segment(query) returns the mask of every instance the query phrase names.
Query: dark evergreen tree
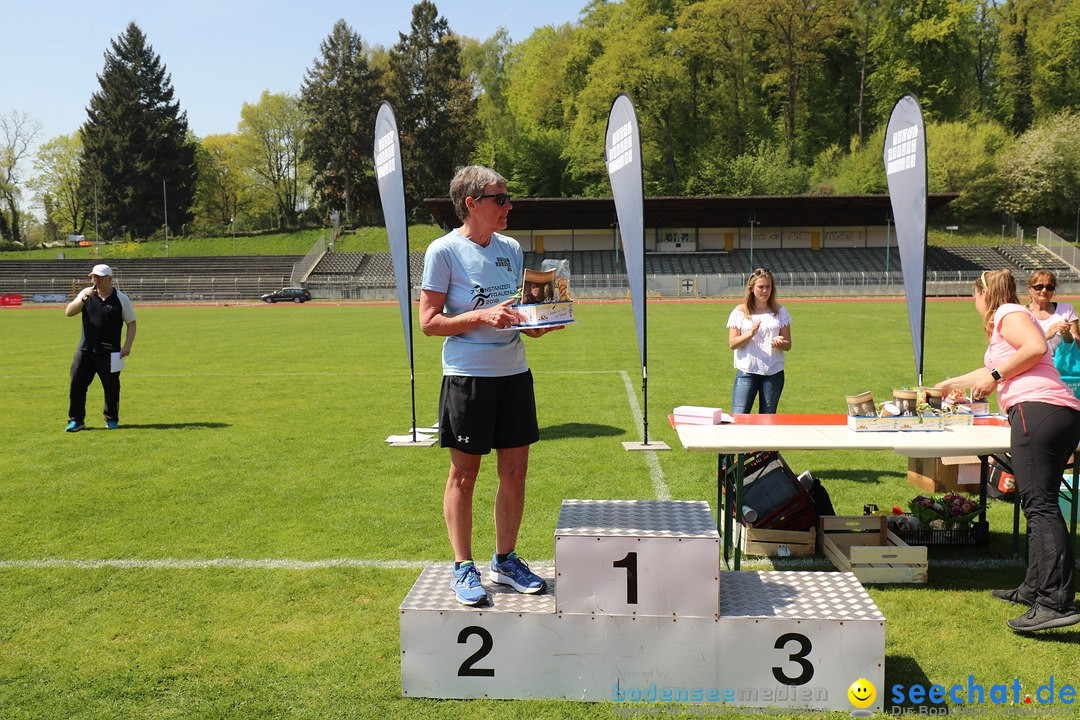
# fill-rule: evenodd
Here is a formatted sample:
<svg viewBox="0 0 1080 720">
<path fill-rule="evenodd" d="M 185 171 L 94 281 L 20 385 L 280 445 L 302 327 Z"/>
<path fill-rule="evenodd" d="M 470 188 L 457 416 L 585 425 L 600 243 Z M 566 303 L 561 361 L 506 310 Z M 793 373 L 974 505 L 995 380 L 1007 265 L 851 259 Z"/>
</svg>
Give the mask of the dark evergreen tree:
<svg viewBox="0 0 1080 720">
<path fill-rule="evenodd" d="M 188 136 L 187 118 L 174 100 L 171 78 L 136 23 L 132 22 L 105 53 L 105 66 L 98 78 L 100 90 L 92 95 L 87 111 L 88 117 L 81 130 L 84 149 L 81 171 L 83 188 L 97 187 L 99 218 L 109 232 L 135 237 L 145 237 L 164 225 L 167 199 L 168 225 L 172 233 L 190 220 L 197 175 L 194 143 Z"/>
<path fill-rule="evenodd" d="M 410 35 L 399 33 L 400 40 L 389 52 L 390 81 L 389 92 L 401 134 L 406 186 L 406 202 L 412 216 L 416 218 L 425 215 L 421 202 L 426 197 L 446 197 L 448 192 L 449 181 L 458 166 L 466 164 L 475 147 L 478 130 L 475 99 L 472 84 L 463 76 L 460 40 L 450 32 L 447 20 L 439 16 L 433 1 L 424 0 L 413 7 Z"/>
<path fill-rule="evenodd" d="M 314 186 L 319 200 L 327 209 L 343 210 L 346 222 L 356 225 L 363 220 L 374 220 L 376 193 L 372 157 L 375 116 L 382 96 L 380 83 L 381 73 L 370 66 L 360 35 L 354 32 L 344 20 L 337 20 L 330 35 L 320 45 L 321 55 L 305 75 L 300 101 L 307 123 L 302 158 L 312 166 Z"/>
<path fill-rule="evenodd" d="M 998 89 L 1000 101 L 1000 114 L 1007 127 L 1018 134 L 1031 128 L 1035 115 L 1032 93 L 1032 61 L 1029 43 L 1029 16 L 1030 4 L 1022 0 L 1011 0 L 1004 5 L 1001 35 L 1000 84 Z"/>
</svg>

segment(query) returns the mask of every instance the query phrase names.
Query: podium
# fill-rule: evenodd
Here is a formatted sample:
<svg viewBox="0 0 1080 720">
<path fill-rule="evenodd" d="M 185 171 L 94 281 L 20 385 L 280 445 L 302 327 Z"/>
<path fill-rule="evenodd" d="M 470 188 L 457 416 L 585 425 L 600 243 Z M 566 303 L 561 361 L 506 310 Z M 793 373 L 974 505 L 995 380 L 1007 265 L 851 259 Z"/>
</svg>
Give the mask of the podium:
<svg viewBox="0 0 1080 720">
<path fill-rule="evenodd" d="M 555 565 L 531 568 L 549 583 L 545 595 L 526 595 L 484 581 L 491 603 L 484 607 L 459 606 L 450 587 L 451 564 L 427 566 L 399 608 L 403 696 L 439 698 L 557 698 L 626 703 L 661 701 L 721 704 L 732 707 L 769 707 L 851 711 L 847 690 L 856 680 L 867 680 L 877 688 L 878 698 L 869 709 L 881 711 L 884 688 L 885 618 L 853 574 L 836 572 L 720 572 L 719 534 L 705 501 L 564 500 L 555 534 Z"/>
</svg>

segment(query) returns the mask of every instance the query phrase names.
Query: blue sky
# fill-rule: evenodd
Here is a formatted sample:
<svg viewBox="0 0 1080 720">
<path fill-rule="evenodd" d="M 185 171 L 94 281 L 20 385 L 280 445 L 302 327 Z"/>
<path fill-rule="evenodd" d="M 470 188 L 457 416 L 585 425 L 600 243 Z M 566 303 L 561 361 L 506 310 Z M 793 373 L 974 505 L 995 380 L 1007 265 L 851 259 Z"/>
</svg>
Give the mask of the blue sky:
<svg viewBox="0 0 1080 720">
<path fill-rule="evenodd" d="M 3 61 L 6 67 L 0 75 L 0 115 L 14 111 L 26 113 L 42 124 L 38 142 L 75 132 L 85 119 L 85 108 L 98 85 L 96 77 L 103 67 L 105 51 L 132 19 L 139 25 L 170 74 L 177 97 L 193 131 L 200 136 L 235 131 L 243 102 L 256 102 L 263 90 L 298 92 L 304 73 L 319 54 L 319 45 L 341 17 L 369 44 L 389 47 L 398 41 L 398 32 L 408 32 L 413 2 L 406 0 L 265 0 L 188 0 L 184 2 L 149 0 L 4 0 L 2 14 L 4 18 Z M 527 38 L 536 27 L 577 21 L 587 0 L 435 0 L 436 7 L 457 34 L 486 40 L 502 25 L 515 42 Z"/>
</svg>

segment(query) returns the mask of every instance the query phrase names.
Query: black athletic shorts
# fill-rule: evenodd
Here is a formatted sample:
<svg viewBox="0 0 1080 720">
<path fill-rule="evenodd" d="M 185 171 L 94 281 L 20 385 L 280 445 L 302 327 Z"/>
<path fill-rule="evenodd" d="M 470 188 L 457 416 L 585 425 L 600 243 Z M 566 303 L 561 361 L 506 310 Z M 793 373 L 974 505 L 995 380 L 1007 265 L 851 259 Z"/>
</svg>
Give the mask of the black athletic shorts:
<svg viewBox="0 0 1080 720">
<path fill-rule="evenodd" d="M 444 376 L 439 401 L 439 446 L 453 448 L 471 454 L 489 454 L 492 448 L 510 448 L 528 445 L 538 441 L 539 435 L 531 370 L 516 375 L 497 377 Z"/>
</svg>

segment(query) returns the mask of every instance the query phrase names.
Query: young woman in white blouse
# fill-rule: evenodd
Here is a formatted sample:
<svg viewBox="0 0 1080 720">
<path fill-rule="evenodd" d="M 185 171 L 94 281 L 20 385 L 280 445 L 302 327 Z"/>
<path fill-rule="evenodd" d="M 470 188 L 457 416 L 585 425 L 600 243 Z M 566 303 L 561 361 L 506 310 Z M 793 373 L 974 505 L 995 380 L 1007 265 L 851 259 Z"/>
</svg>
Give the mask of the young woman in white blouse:
<svg viewBox="0 0 1080 720">
<path fill-rule="evenodd" d="M 734 352 L 734 365 L 736 372 L 733 390 L 731 413 L 742 414 L 751 412 L 755 399 L 759 399 L 759 413 L 775 414 L 784 384 L 784 355 L 791 347 L 790 315 L 784 307 L 777 305 L 775 283 L 771 271 L 760 268 L 753 271 L 748 279 L 744 301 L 732 311 L 728 318 L 729 346 Z"/>
</svg>

